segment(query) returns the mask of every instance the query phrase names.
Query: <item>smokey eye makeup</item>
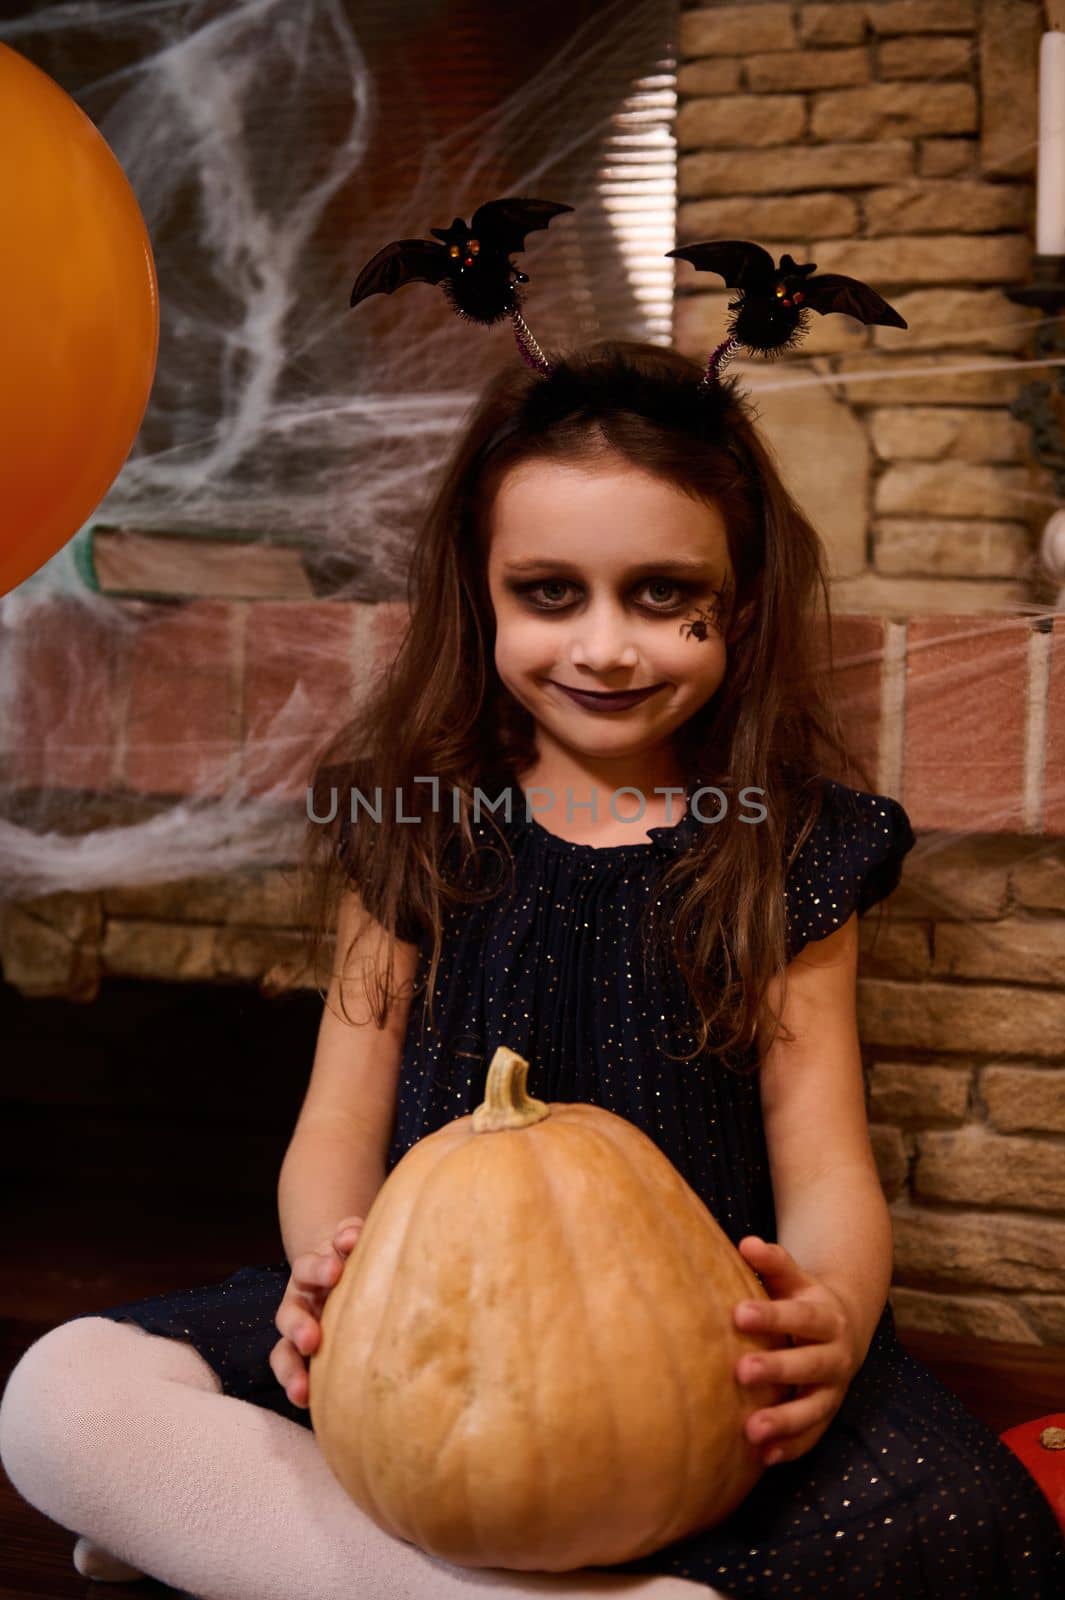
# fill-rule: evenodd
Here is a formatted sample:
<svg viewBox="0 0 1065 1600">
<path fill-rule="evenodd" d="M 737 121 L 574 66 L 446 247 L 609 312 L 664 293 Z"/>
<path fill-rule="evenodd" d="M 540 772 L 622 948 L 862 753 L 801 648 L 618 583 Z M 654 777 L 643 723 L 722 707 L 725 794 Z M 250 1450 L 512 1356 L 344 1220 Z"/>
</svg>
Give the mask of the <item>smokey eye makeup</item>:
<svg viewBox="0 0 1065 1600">
<path fill-rule="evenodd" d="M 706 594 L 706 585 L 681 581 L 671 578 L 654 576 L 641 580 L 634 593 L 661 586 L 672 592 L 673 600 L 662 602 L 653 600 L 641 607 L 651 613 L 670 616 L 690 607 L 695 599 Z M 531 609 L 540 613 L 567 611 L 570 603 L 563 599 L 537 599 L 538 592 L 551 589 L 573 589 L 577 587 L 569 579 L 545 577 L 541 579 L 521 582 L 507 580 L 506 588 Z"/>
</svg>

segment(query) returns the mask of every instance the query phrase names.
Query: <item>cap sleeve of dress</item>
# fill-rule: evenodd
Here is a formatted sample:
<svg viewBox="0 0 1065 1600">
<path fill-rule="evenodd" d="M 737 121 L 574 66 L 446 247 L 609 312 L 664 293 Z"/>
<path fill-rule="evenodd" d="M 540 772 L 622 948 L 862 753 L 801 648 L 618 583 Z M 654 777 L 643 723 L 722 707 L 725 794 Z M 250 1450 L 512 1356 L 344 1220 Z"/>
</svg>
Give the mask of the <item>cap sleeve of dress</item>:
<svg viewBox="0 0 1065 1600">
<path fill-rule="evenodd" d="M 892 893 L 900 881 L 903 859 L 916 842 L 909 819 L 901 804 L 889 796 L 852 789 L 825 778 L 821 813 L 790 869 L 785 886 L 788 959 L 793 959 L 807 943 L 827 936 L 841 927 L 855 910 L 860 916 Z"/>
</svg>

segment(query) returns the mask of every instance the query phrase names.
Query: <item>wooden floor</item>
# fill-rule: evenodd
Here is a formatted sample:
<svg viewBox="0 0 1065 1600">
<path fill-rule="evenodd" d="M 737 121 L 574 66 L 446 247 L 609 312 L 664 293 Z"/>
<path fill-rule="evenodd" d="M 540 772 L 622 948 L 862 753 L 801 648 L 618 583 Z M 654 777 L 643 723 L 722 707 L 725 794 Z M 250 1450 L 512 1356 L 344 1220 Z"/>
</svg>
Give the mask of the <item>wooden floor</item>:
<svg viewBox="0 0 1065 1600">
<path fill-rule="evenodd" d="M 55 1325 L 80 1312 L 191 1284 L 218 1281 L 243 1264 L 283 1259 L 276 1217 L 276 1175 L 306 1086 L 320 1009 L 315 995 L 263 1001 L 252 990 L 113 983 L 91 1007 L 24 999 L 0 983 L 0 1047 L 6 1068 L 0 1110 L 5 1136 L 0 1165 L 6 1184 L 0 1202 L 6 1271 L 0 1279 L 0 1386 L 28 1344 Z M 996 1431 L 1064 1407 L 1065 1353 L 907 1335 L 903 1342 Z M 0 1600 L 112 1600 L 175 1596 L 178 1592 L 151 1580 L 113 1586 L 85 1580 L 72 1567 L 74 1536 L 28 1505 L 0 1472 Z"/>
</svg>

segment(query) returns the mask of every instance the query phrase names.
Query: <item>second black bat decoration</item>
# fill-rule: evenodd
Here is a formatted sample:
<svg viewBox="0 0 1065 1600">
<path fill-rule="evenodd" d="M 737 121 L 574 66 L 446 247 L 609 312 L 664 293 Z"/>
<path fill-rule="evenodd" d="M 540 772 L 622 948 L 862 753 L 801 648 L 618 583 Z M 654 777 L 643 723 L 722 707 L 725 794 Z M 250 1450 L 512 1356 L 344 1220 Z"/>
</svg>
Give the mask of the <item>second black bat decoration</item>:
<svg viewBox="0 0 1065 1600">
<path fill-rule="evenodd" d="M 529 198 L 504 198 L 483 203 L 474 212 L 470 225 L 457 216 L 447 229 L 431 228 L 434 239 L 401 239 L 384 246 L 362 267 L 351 293 L 351 307 L 375 293 L 391 293 L 411 281 L 441 285 L 454 309 L 464 318 L 489 326 L 510 316 L 522 355 L 529 364 L 548 371 L 550 367 L 523 320 L 519 287 L 529 280 L 509 258 L 524 249 L 527 233 L 546 228 L 555 216 L 574 210 L 570 205 Z"/>
<path fill-rule="evenodd" d="M 712 353 L 704 382 L 711 382 L 739 345 L 770 357 L 796 345 L 806 333 L 811 309 L 821 314 L 844 313 L 866 323 L 907 328 L 906 320 L 874 290 L 858 279 L 835 273 L 816 274 L 816 263 L 797 263 L 787 252 L 781 256 L 778 267 L 769 252 L 753 242 L 737 240 L 717 240 L 676 248 L 666 254 L 690 262 L 696 269 L 715 272 L 738 294 L 729 304 L 728 338 Z"/>
<path fill-rule="evenodd" d="M 527 365 L 548 376 L 559 370 L 545 356 L 522 316 L 521 289 L 529 280 L 511 258 L 524 250 L 528 233 L 546 229 L 555 217 L 575 209 L 567 204 L 525 197 L 507 197 L 480 203 L 469 222 L 456 216 L 448 228 L 430 228 L 433 237 L 396 239 L 375 253 L 358 274 L 350 298 L 352 307 L 374 294 L 389 294 L 413 281 L 441 287 L 454 310 L 465 320 L 489 326 L 509 317 L 521 356 Z M 785 252 L 777 263 L 764 247 L 745 240 L 714 240 L 674 248 L 666 254 L 721 276 L 736 295 L 728 304 L 727 335 L 712 352 L 697 388 L 705 397 L 718 383 L 725 366 L 740 346 L 770 358 L 797 344 L 809 328 L 809 312 L 847 314 L 865 323 L 907 328 L 903 317 L 864 281 L 837 273 L 817 273 L 815 262 L 799 263 Z"/>
</svg>

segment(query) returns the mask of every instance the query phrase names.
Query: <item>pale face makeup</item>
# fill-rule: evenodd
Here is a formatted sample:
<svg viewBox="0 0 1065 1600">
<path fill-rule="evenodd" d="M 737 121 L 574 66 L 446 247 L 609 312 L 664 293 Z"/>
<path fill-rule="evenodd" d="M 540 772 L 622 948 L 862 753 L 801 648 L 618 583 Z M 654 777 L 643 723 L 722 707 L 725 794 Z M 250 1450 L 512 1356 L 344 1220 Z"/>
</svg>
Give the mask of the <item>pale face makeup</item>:
<svg viewBox="0 0 1065 1600">
<path fill-rule="evenodd" d="M 538 461 L 519 464 L 502 481 L 493 506 L 487 577 L 496 623 L 495 664 L 501 680 L 536 722 L 538 758 L 533 772 L 522 775 L 522 786 L 545 785 L 561 800 L 567 785 L 581 798 L 631 785 L 647 796 L 646 825 L 666 815 L 653 787 L 682 782 L 671 736 L 714 695 L 724 678 L 727 661 L 723 633 L 734 582 L 723 518 L 715 504 L 695 500 L 676 487 L 613 455 L 581 464 Z M 636 703 L 609 709 L 610 701 L 578 702 L 567 690 L 597 692 L 652 690 Z M 566 818 L 557 804 L 549 821 L 552 831 L 562 832 Z M 599 824 L 612 822 L 605 802 L 598 806 Z M 622 797 L 634 814 L 636 798 Z M 674 799 L 673 821 L 684 803 Z"/>
</svg>

